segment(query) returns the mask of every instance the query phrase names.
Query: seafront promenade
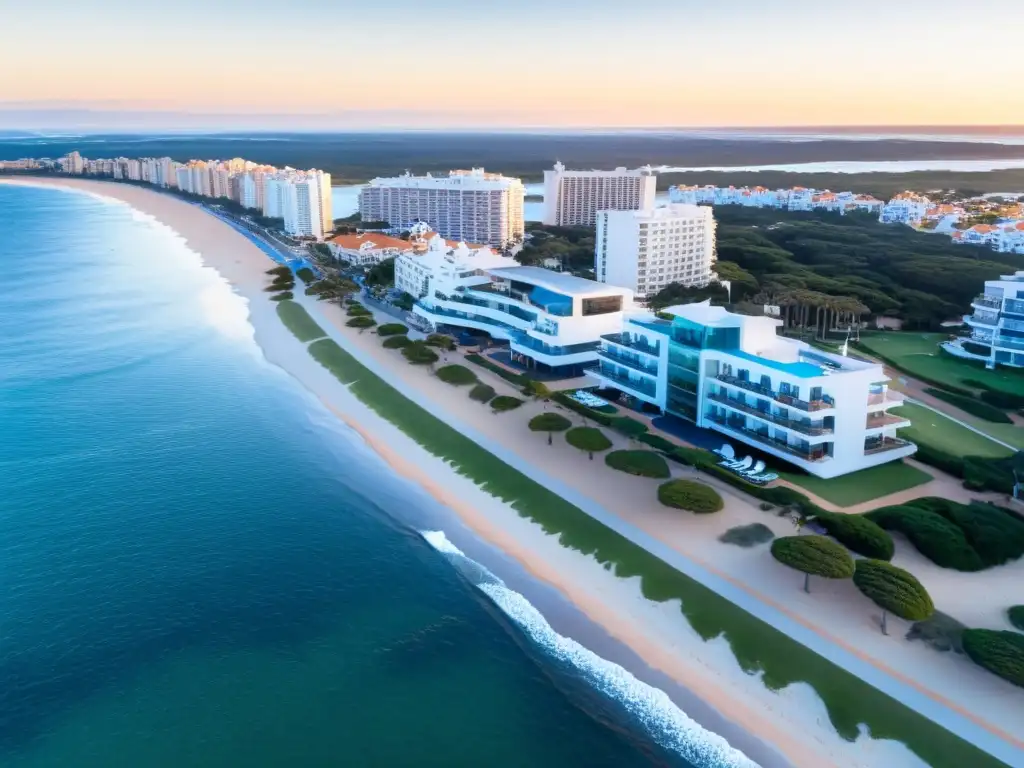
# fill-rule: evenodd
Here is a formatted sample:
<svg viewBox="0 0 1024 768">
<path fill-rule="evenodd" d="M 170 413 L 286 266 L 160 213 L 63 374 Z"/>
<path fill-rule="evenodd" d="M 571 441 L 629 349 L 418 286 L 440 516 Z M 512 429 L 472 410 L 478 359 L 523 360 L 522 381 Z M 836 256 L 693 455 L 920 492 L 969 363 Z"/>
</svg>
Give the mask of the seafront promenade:
<svg viewBox="0 0 1024 768">
<path fill-rule="evenodd" d="M 499 473 L 502 466 L 551 492 L 553 514 L 492 501 L 473 508 L 486 492 L 445 465 L 443 455 L 430 456 L 382 412 L 357 401 L 356 388 L 333 380 L 307 355 L 306 345 L 284 333 L 264 286 L 267 254 L 197 207 L 144 189 L 100 187 L 79 187 L 120 198 L 173 227 L 249 301 L 251 321 L 268 360 L 295 376 L 384 455 L 462 515 L 469 525 L 554 586 L 652 665 L 708 699 L 720 712 L 800 765 L 913 765 L 915 759 L 900 745 L 876 737 L 901 740 L 932 765 L 985 765 L 987 760 L 971 743 L 1011 765 L 1021 764 L 1019 692 L 967 665 L 895 638 L 880 639 L 866 609 L 862 615 L 837 616 L 834 609 L 850 596 L 823 590 L 807 599 L 797 589 L 792 574 L 745 550 L 716 543 L 717 528 L 749 513 L 750 502 L 733 493 L 721 519 L 700 521 L 674 516 L 635 500 L 650 496 L 651 486 L 645 479 L 613 475 L 563 446 L 547 449 L 525 426 L 526 416 L 541 405 L 529 403 L 515 413 L 494 416 L 423 370 L 411 368 L 395 353 L 381 349 L 376 335 L 345 328 L 341 309 L 301 295 L 298 299 L 334 343 L 351 355 L 346 383 L 368 375 L 491 456 Z M 875 740 L 863 735 L 854 743 L 859 723 L 867 723 Z M 495 377 L 486 381 L 503 393 L 509 385 Z M 924 720 L 942 723 L 958 740 Z M 926 688 L 921 681 L 942 683 L 941 690 Z M 906 706 L 901 706 L 873 689 L 883 690 Z M 760 517 L 783 531 L 787 524 Z"/>
</svg>

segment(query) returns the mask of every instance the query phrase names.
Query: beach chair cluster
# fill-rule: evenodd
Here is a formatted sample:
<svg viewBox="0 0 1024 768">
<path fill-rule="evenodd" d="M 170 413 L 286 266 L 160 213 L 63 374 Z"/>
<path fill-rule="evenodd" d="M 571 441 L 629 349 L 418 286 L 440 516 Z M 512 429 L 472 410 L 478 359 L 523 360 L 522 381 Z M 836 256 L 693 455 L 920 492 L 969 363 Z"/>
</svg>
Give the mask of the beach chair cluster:
<svg viewBox="0 0 1024 768">
<path fill-rule="evenodd" d="M 742 477 L 749 482 L 756 484 L 765 484 L 779 478 L 778 473 L 765 472 L 766 466 L 764 461 L 755 461 L 751 456 L 747 456 L 742 459 L 737 459 L 734 450 L 731 445 L 725 444 L 720 448 L 712 451 L 723 459 L 718 464 Z"/>
<path fill-rule="evenodd" d="M 583 405 L 594 409 L 609 405 L 607 401 L 592 394 L 584 390 L 578 390 L 570 396 L 575 400 Z"/>
</svg>

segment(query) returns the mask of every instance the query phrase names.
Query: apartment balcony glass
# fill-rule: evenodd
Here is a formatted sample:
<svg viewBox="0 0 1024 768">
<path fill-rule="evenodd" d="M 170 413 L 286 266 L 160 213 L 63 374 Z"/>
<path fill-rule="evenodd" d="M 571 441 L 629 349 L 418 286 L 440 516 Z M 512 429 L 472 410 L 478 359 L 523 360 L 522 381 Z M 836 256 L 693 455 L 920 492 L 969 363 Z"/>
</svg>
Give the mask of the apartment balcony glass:
<svg viewBox="0 0 1024 768">
<path fill-rule="evenodd" d="M 1002 348 L 1024 350 L 1024 339 L 1018 338 L 1012 338 L 1000 335 L 991 342 L 994 346 Z"/>
<path fill-rule="evenodd" d="M 1016 320 L 1014 320 L 1004 317 L 1002 320 L 1002 327 L 1007 329 L 1020 331 L 1024 331 L 1024 322 Z"/>
<path fill-rule="evenodd" d="M 999 310 L 1002 306 L 1002 298 L 989 296 L 983 294 L 976 297 L 972 300 L 972 304 Z"/>
<path fill-rule="evenodd" d="M 870 437 L 865 439 L 864 446 L 864 455 L 870 455 L 886 451 L 901 449 L 914 444 L 911 442 L 897 438 L 887 437 Z"/>
<path fill-rule="evenodd" d="M 810 436 L 820 436 L 834 433 L 834 428 L 827 426 L 822 422 L 813 422 L 809 419 L 801 420 L 791 419 L 772 412 L 762 410 L 754 405 L 729 397 L 723 392 L 708 392 L 708 399 L 738 411 L 749 414 L 764 421 Z"/>
<path fill-rule="evenodd" d="M 897 405 L 902 404 L 905 399 L 903 395 L 889 390 L 882 392 L 869 394 L 868 399 L 868 405 L 890 404 Z"/>
<path fill-rule="evenodd" d="M 706 414 L 705 419 L 742 436 L 751 442 L 773 448 L 804 461 L 813 462 L 823 461 L 830 457 L 831 443 L 824 443 L 814 446 L 803 444 L 794 445 L 789 443 L 782 437 L 772 437 L 767 428 L 760 431 L 748 428 L 746 424 L 746 417 L 732 417 L 713 412 Z"/>
<path fill-rule="evenodd" d="M 1024 316 L 1024 300 L 1018 299 L 1006 299 L 1003 308 L 1004 312 L 1008 312 Z"/>
<path fill-rule="evenodd" d="M 976 312 L 974 314 L 966 317 L 967 321 L 972 323 L 992 326 L 996 326 L 998 323 L 999 317 L 998 313 Z"/>
<path fill-rule="evenodd" d="M 630 377 L 628 370 L 619 368 L 605 360 L 601 360 L 599 367 L 592 369 L 594 373 L 612 382 L 652 397 L 656 397 L 656 383 L 650 380 L 638 377 Z"/>
<path fill-rule="evenodd" d="M 559 346 L 546 343 L 520 332 L 514 335 L 512 341 L 516 346 L 526 348 L 546 355 L 559 356 L 571 355 L 597 351 L 599 347 L 598 342 L 589 342 Z"/>
<path fill-rule="evenodd" d="M 638 355 L 631 355 L 627 353 L 618 351 L 617 348 L 607 346 L 601 348 L 598 353 L 600 357 L 614 363 L 620 364 L 629 368 L 647 375 L 654 376 L 658 375 L 658 366 L 656 362 L 650 362 L 645 358 Z"/>
<path fill-rule="evenodd" d="M 819 399 L 808 401 L 801 400 L 789 394 L 778 392 L 759 384 L 727 374 L 719 374 L 715 379 L 731 385 L 769 398 L 792 408 L 807 412 L 813 412 L 831 409 L 836 407 L 834 399 L 826 395 Z"/>
<path fill-rule="evenodd" d="M 517 333 L 521 330 L 506 323 L 501 322 L 485 316 L 468 312 L 462 312 L 425 304 L 417 301 L 417 305 L 432 315 L 451 319 L 455 321 L 470 321 L 495 327 L 509 333 Z"/>
<path fill-rule="evenodd" d="M 450 295 L 435 293 L 435 297 L 439 299 L 491 309 L 505 313 L 531 323 L 537 322 L 538 313 L 529 311 L 510 303 L 476 297 L 465 291 L 457 291 Z"/>
<path fill-rule="evenodd" d="M 880 412 L 875 414 L 869 414 L 866 419 L 865 429 L 872 429 L 897 425 L 906 425 L 910 421 L 905 417 L 885 412 Z"/>
<path fill-rule="evenodd" d="M 656 357 L 660 356 L 660 345 L 647 342 L 642 336 L 626 333 L 603 334 L 601 338 L 614 344 L 632 349 L 642 353 Z"/>
</svg>

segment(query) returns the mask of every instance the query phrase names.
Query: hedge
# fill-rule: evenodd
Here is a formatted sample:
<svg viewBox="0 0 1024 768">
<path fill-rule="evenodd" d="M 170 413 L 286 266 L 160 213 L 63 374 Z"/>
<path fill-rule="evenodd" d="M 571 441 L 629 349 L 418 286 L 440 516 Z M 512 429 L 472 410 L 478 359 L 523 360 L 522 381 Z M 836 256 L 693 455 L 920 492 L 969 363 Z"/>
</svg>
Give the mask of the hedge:
<svg viewBox="0 0 1024 768">
<path fill-rule="evenodd" d="M 607 414 L 599 412 L 586 406 L 572 398 L 564 392 L 556 392 L 552 394 L 551 399 L 585 417 L 590 419 L 599 424 L 609 427 L 611 426 L 613 417 Z"/>
<path fill-rule="evenodd" d="M 979 396 L 981 400 L 993 406 L 998 408 L 1015 410 L 1024 408 L 1024 395 L 1017 394 L 991 388 L 990 386 L 982 382 L 968 379 L 963 382 L 981 390 Z"/>
<path fill-rule="evenodd" d="M 907 571 L 884 561 L 868 559 L 857 560 L 853 578 L 854 584 L 865 595 L 885 611 L 893 613 L 908 621 L 921 621 L 930 617 L 934 612 L 934 605 L 927 591 L 914 576 Z M 883 615 L 883 631 L 885 631 L 885 620 Z"/>
<path fill-rule="evenodd" d="M 724 505 L 721 496 L 711 487 L 691 480 L 677 479 L 666 482 L 660 485 L 658 491 L 658 501 L 666 506 L 698 513 L 713 513 L 721 510 Z"/>
<path fill-rule="evenodd" d="M 476 375 L 468 368 L 464 366 L 456 364 L 449 364 L 438 369 L 437 373 L 437 377 L 446 383 L 456 386 L 463 386 L 471 384 L 477 381 Z"/>
<path fill-rule="evenodd" d="M 663 479 L 670 476 L 669 468 L 665 460 L 659 453 L 645 450 L 616 450 L 606 456 L 605 461 L 608 466 L 635 476 Z"/>
<path fill-rule="evenodd" d="M 296 271 L 296 274 L 300 280 L 307 284 L 313 283 L 316 279 L 316 276 L 312 269 L 308 267 L 302 267 Z"/>
<path fill-rule="evenodd" d="M 402 349 L 402 354 L 411 364 L 418 365 L 426 365 L 433 364 L 439 359 L 437 353 L 428 347 L 421 341 L 414 341 Z"/>
<path fill-rule="evenodd" d="M 290 300 L 294 298 L 292 291 L 284 291 L 284 292 L 273 295 L 275 296 L 270 297 L 272 301 L 277 301 Z"/>
<path fill-rule="evenodd" d="M 989 457 L 967 456 L 956 456 L 923 443 L 918 443 L 914 459 L 922 462 L 954 476 L 963 479 L 965 487 L 972 490 L 989 490 L 1006 494 L 1012 493 L 1014 481 L 1012 472 L 1010 468 L 1013 458 L 995 459 Z"/>
<path fill-rule="evenodd" d="M 894 543 L 891 535 L 873 521 L 861 515 L 824 512 L 818 512 L 814 520 L 823 527 L 829 535 L 854 552 L 866 557 L 883 560 L 891 560 L 894 553 Z"/>
<path fill-rule="evenodd" d="M 963 632 L 963 646 L 966 653 L 975 663 L 1002 678 L 1020 687 L 1024 687 L 1024 635 L 1007 630 L 968 629 Z"/>
<path fill-rule="evenodd" d="M 490 401 L 495 396 L 495 392 L 494 388 L 486 384 L 478 383 L 469 391 L 469 397 L 477 402 L 486 403 Z"/>
<path fill-rule="evenodd" d="M 1019 630 L 1024 631 L 1024 605 L 1015 605 L 1007 609 L 1007 616 L 1011 624 Z"/>
<path fill-rule="evenodd" d="M 407 335 L 402 335 L 398 336 L 392 336 L 385 339 L 382 344 L 383 347 L 389 349 L 397 349 L 406 347 L 413 343 Z"/>
<path fill-rule="evenodd" d="M 456 347 L 456 342 L 449 336 L 437 333 L 428 335 L 425 341 L 426 345 L 438 348 L 447 351 L 453 351 Z"/>
<path fill-rule="evenodd" d="M 376 321 L 370 316 L 357 316 L 349 319 L 345 324 L 350 327 L 363 329 L 372 327 L 376 325 Z"/>
<path fill-rule="evenodd" d="M 387 323 L 378 327 L 377 331 L 378 335 L 383 336 L 405 335 L 408 331 L 408 327 L 401 323 Z"/>
<path fill-rule="evenodd" d="M 371 316 L 372 313 L 367 309 L 361 305 L 357 304 L 353 304 L 348 309 L 346 314 L 350 317 L 354 317 Z"/>
<path fill-rule="evenodd" d="M 491 408 L 497 412 L 502 412 L 512 410 L 521 406 L 524 401 L 518 398 L 503 395 L 496 397 L 490 401 Z"/>
<path fill-rule="evenodd" d="M 525 386 L 530 380 L 527 376 L 509 371 L 497 364 L 476 353 L 466 354 L 465 359 L 473 363 L 489 370 L 509 382 L 521 387 Z"/>
<path fill-rule="evenodd" d="M 612 442 L 597 427 L 574 427 L 567 432 L 566 437 L 567 442 L 574 447 L 580 450 L 585 451 L 592 455 L 594 452 L 598 452 L 606 450 L 612 447 Z"/>
<path fill-rule="evenodd" d="M 531 431 L 542 432 L 560 432 L 568 430 L 572 425 L 568 418 L 556 413 L 547 412 L 539 414 L 531 419 L 528 425 Z"/>
<path fill-rule="evenodd" d="M 897 531 L 905 535 L 919 552 L 939 566 L 967 572 L 983 570 L 984 564 L 979 555 L 971 546 L 960 528 L 940 515 L 928 510 L 908 505 L 897 505 L 874 510 L 863 515 L 888 531 Z"/>
<path fill-rule="evenodd" d="M 967 413 L 990 422 L 999 423 L 1012 423 L 1011 419 L 1000 409 L 981 401 L 972 395 L 968 396 L 948 392 L 940 389 L 930 387 L 925 389 L 925 392 L 939 399 L 951 404 Z"/>
<path fill-rule="evenodd" d="M 961 529 L 968 543 L 977 553 L 985 568 L 1000 565 L 1024 555 L 1024 521 L 1012 512 L 991 504 L 981 503 L 961 504 L 944 498 L 929 497 L 908 502 L 907 506 L 924 509 L 939 515 Z"/>
<path fill-rule="evenodd" d="M 780 537 L 776 539 L 771 544 L 771 554 L 778 562 L 805 573 L 804 590 L 809 592 L 809 576 L 815 575 L 833 579 L 850 578 L 854 572 L 854 561 L 845 548 L 825 536 L 813 535 Z"/>
<path fill-rule="evenodd" d="M 645 424 L 637 420 L 627 416 L 622 416 L 618 417 L 611 417 L 609 426 L 616 431 L 628 437 L 638 438 L 649 431 L 649 427 Z"/>
<path fill-rule="evenodd" d="M 656 434 L 644 433 L 636 437 L 638 441 L 665 453 L 671 453 L 680 446 Z"/>
<path fill-rule="evenodd" d="M 709 450 L 677 446 L 667 455 L 680 463 L 694 467 L 756 498 L 778 506 L 798 506 L 807 514 L 818 514 L 824 512 L 809 500 L 805 495 L 787 486 L 764 487 L 749 482 L 718 464 L 719 458 Z"/>
</svg>

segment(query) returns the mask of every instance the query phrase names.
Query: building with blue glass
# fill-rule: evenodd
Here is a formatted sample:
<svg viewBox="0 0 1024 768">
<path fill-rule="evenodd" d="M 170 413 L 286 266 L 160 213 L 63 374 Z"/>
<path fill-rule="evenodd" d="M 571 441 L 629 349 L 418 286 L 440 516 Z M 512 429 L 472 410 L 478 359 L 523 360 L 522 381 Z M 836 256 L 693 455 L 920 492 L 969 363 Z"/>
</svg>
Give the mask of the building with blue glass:
<svg viewBox="0 0 1024 768">
<path fill-rule="evenodd" d="M 426 253 L 403 255 L 396 260 L 396 287 L 417 297 L 412 311 L 426 327 L 481 331 L 496 339 L 508 341 L 512 357 L 527 367 L 568 376 L 577 375 L 597 363 L 601 336 L 621 329 L 624 311 L 632 309 L 632 291 L 542 268 L 521 266 L 513 259 L 496 254 L 489 249 L 470 249 L 463 244 L 447 249 L 438 237 Z"/>
<path fill-rule="evenodd" d="M 824 352 L 801 342 L 776 335 L 781 322 L 775 318 L 738 315 L 706 302 L 672 307 L 656 315 L 648 313 L 627 314 L 619 331 L 601 337 L 598 366 L 590 372 L 605 386 L 612 387 L 662 410 L 795 465 L 812 474 L 828 478 L 871 467 L 913 454 L 917 446 L 898 437 L 897 430 L 910 425 L 909 420 L 888 411 L 903 402 L 901 395 L 889 391 L 883 366 Z"/>
<path fill-rule="evenodd" d="M 986 281 L 983 293 L 972 300 L 973 313 L 962 318 L 970 329 L 970 335 L 942 345 L 948 352 L 960 357 L 984 362 L 989 369 L 997 366 L 1024 367 L 1024 271 L 1019 271 L 1012 275 L 1004 275 L 998 280 Z"/>
</svg>

